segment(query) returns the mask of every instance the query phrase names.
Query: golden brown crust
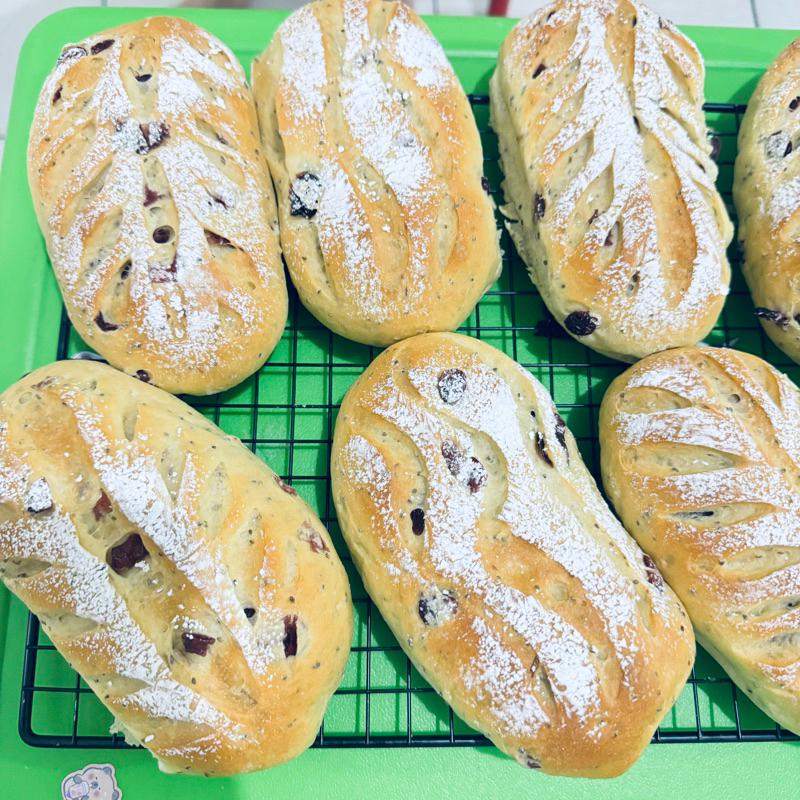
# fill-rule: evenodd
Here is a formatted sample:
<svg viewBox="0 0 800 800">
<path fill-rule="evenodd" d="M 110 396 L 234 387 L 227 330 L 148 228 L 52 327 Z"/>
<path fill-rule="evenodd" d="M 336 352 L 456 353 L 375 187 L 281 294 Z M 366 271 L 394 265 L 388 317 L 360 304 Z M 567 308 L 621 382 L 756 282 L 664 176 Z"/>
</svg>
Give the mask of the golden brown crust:
<svg viewBox="0 0 800 800">
<path fill-rule="evenodd" d="M 165 770 L 229 775 L 267 767 L 296 756 L 313 741 L 330 697 L 341 677 L 349 650 L 352 610 L 347 579 L 326 531 L 310 507 L 247 449 L 178 399 L 99 363 L 76 361 L 54 363 L 34 371 L 0 395 L 0 575 L 7 586 L 38 615 L 49 638 L 134 739 L 149 749 Z"/>
<path fill-rule="evenodd" d="M 671 346 L 696 343 L 710 331 L 720 313 L 731 276 L 725 252 L 733 232 L 724 204 L 714 185 L 718 169 L 711 158 L 703 111 L 703 64 L 697 49 L 685 36 L 643 4 L 632 0 L 559 0 L 515 25 L 502 44 L 490 86 L 492 127 L 497 131 L 505 181 L 507 227 L 549 309 L 571 335 L 601 353 L 627 362 Z"/>
<path fill-rule="evenodd" d="M 492 203 L 482 186 L 482 151 L 476 124 L 466 96 L 438 42 L 411 9 L 401 3 L 378 0 L 318 0 L 293 13 L 279 28 L 267 49 L 253 63 L 252 74 L 261 132 L 278 198 L 283 251 L 290 274 L 302 302 L 322 322 L 340 335 L 368 344 L 386 345 L 419 332 L 458 328 L 499 273 L 501 262 Z"/>
<path fill-rule="evenodd" d="M 243 380 L 262 364 L 278 341 L 286 321 L 287 299 L 277 232 L 276 207 L 259 142 L 255 108 L 240 65 L 224 44 L 188 21 L 170 17 L 153 17 L 101 32 L 65 49 L 45 82 L 37 104 L 28 147 L 29 181 L 38 218 L 71 321 L 83 339 L 115 366 L 132 375 L 144 371 L 152 382 L 169 391 L 203 395 L 223 390 Z"/>
<path fill-rule="evenodd" d="M 608 494 L 623 522 L 646 552 L 650 554 L 686 606 L 700 642 L 759 707 L 788 729 L 800 734 L 800 506 L 800 391 L 783 375 L 755 356 L 721 348 L 692 347 L 673 350 L 647 357 L 615 380 L 603 400 L 600 415 L 603 481 Z"/>
<path fill-rule="evenodd" d="M 780 53 L 761 77 L 751 97 L 740 128 L 734 175 L 733 193 L 739 220 L 739 237 L 744 254 L 743 270 L 763 327 L 772 340 L 794 360 L 800 362 L 800 38 L 796 38 Z"/>
<path fill-rule="evenodd" d="M 384 351 L 346 393 L 337 419 L 332 450 L 332 492 L 342 530 L 368 592 L 416 667 L 462 718 L 522 764 L 556 774 L 603 777 L 619 774 L 635 760 L 681 689 L 693 662 L 694 642 L 684 610 L 604 503 L 550 397 L 538 382 L 501 352 L 472 338 L 444 333 L 413 337 Z"/>
</svg>

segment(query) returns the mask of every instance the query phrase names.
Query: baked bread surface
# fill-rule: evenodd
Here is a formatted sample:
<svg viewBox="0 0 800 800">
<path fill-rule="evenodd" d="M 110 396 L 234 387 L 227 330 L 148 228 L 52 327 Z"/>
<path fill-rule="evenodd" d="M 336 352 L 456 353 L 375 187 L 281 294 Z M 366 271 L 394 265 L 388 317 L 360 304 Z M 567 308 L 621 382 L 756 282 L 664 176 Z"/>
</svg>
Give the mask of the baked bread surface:
<svg viewBox="0 0 800 800">
<path fill-rule="evenodd" d="M 739 220 L 739 237 L 743 252 L 743 271 L 763 327 L 775 344 L 796 361 L 800 362 L 800 37 L 781 51 L 760 79 L 750 99 L 740 127 L 734 175 L 733 194 Z"/>
<path fill-rule="evenodd" d="M 268 48 L 253 61 L 252 78 L 262 137 L 278 198 L 282 247 L 290 275 L 304 305 L 331 330 L 356 341 L 382 346 L 417 333 L 458 328 L 500 272 L 501 262 L 493 204 L 482 184 L 482 150 L 476 124 L 466 96 L 439 43 L 411 9 L 401 3 L 378 0 L 318 0 L 292 13 L 276 32 Z"/>
<path fill-rule="evenodd" d="M 644 359 L 613 382 L 602 402 L 600 417 L 603 481 L 608 494 L 627 529 L 652 558 L 686 606 L 700 643 L 713 655 L 747 696 L 778 723 L 800 734 L 800 656 L 798 626 L 800 604 L 800 392 L 786 377 L 757 357 L 728 349 L 699 347 L 673 350 Z"/>
<path fill-rule="evenodd" d="M 574 337 L 601 353 L 628 362 L 665 348 L 695 343 L 709 332 L 721 311 L 731 275 L 725 252 L 733 230 L 714 183 L 717 175 L 703 115 L 703 62 L 696 48 L 682 33 L 642 3 L 614 0 L 564 0 L 546 6 L 518 23 L 503 41 L 490 85 L 492 127 L 498 134 L 509 230 L 534 282 L 557 321 Z"/>
<path fill-rule="evenodd" d="M 28 145 L 28 175 L 36 212 L 71 321 L 82 338 L 113 365 L 176 393 L 207 394 L 229 388 L 256 370 L 272 351 L 286 323 L 287 297 L 277 230 L 276 207 L 259 140 L 254 103 L 239 62 L 221 42 L 185 19 L 153 17 L 107 30 L 65 47 L 40 92 Z"/>
<path fill-rule="evenodd" d="M 503 353 L 473 338 L 443 333 L 413 337 L 384 351 L 346 393 L 337 419 L 332 450 L 332 491 L 341 528 L 366 588 L 409 658 L 460 717 L 525 766 L 563 775 L 602 777 L 620 774 L 636 759 L 680 691 L 694 661 L 694 638 L 681 604 L 604 503 L 545 387 Z"/>
<path fill-rule="evenodd" d="M 280 763 L 300 753 L 315 739 L 328 699 L 340 681 L 349 649 L 353 613 L 347 579 L 327 532 L 310 507 L 256 456 L 180 400 L 97 362 L 57 362 L 33 371 L 0 395 L 0 578 L 39 618 L 50 640 L 116 717 L 127 736 L 148 748 L 164 770 L 222 775 L 250 771 Z"/>
</svg>

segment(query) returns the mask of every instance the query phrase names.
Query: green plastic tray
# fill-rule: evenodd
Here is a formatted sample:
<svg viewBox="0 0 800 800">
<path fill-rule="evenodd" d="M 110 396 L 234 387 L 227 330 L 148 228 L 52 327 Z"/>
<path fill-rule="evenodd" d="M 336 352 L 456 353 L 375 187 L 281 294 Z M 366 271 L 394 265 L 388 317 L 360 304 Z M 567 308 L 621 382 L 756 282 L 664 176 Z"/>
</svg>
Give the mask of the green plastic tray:
<svg viewBox="0 0 800 800">
<path fill-rule="evenodd" d="M 794 778 L 800 763 L 800 746 L 792 742 L 652 745 L 624 777 L 605 783 L 552 778 L 523 770 L 492 748 L 445 748 L 313 750 L 287 765 L 254 776 L 210 780 L 161 776 L 148 753 L 134 750 L 43 749 L 26 746 L 16 731 L 27 614 L 24 607 L 0 588 L 0 768 L 15 777 L 15 789 L 33 798 L 55 797 L 63 775 L 93 761 L 112 761 L 125 797 L 250 797 L 280 796 L 507 797 L 542 790 L 558 798 L 717 796 L 723 787 L 725 797 L 800 797 Z M 85 348 L 71 331 L 60 328 L 61 304 L 27 190 L 24 153 L 33 106 L 43 79 L 66 41 L 147 14 L 146 9 L 88 9 L 65 10 L 44 20 L 29 34 L 20 55 L 0 186 L 0 239 L 7 249 L 0 286 L 0 335 L 7 346 L 0 368 L 0 389 L 56 355 L 60 332 L 67 352 Z M 284 339 L 260 374 L 220 397 L 198 402 L 203 411 L 229 432 L 242 437 L 328 519 L 332 514 L 325 478 L 331 428 L 342 393 L 376 351 L 332 336 L 295 303 Z M 504 274 L 467 323 L 466 330 L 515 356 L 549 387 L 578 440 L 588 464 L 596 468 L 595 414 L 602 392 L 621 367 L 570 340 L 536 336 L 534 327 L 546 315 L 506 237 L 504 247 L 510 251 Z M 325 734 L 380 738 L 408 734 L 406 702 L 413 702 L 413 735 L 446 735 L 451 720 L 437 696 L 423 692 L 406 699 L 406 661 L 393 649 L 366 651 L 362 648 L 392 648 L 393 639 L 374 610 L 368 626 L 368 603 L 356 603 L 355 647 L 343 685 L 349 692 L 335 697 L 325 721 Z M 790 32 L 688 28 L 706 58 L 708 100 L 745 103 L 761 70 L 792 37 Z M 728 734 L 769 729 L 770 723 L 745 700 L 733 705 L 731 688 L 714 662 L 701 653 L 696 672 L 698 683 L 687 688 L 662 727 L 666 735 L 696 730 Z M 436 17 L 427 21 L 444 45 L 467 91 L 485 94 L 499 43 L 513 22 L 507 20 Z M 55 652 L 38 652 L 35 685 L 68 690 L 36 695 L 31 726 L 40 736 L 71 732 L 75 676 Z M 246 66 L 263 47 L 286 12 L 193 10 L 179 13 L 208 28 L 230 45 Z M 726 342 L 766 357 L 798 380 L 800 371 L 766 341 L 752 315 L 752 307 L 735 266 L 734 291 L 709 342 Z M 90 693 L 81 693 L 78 737 L 106 734 L 110 717 Z M 723 135 L 722 163 L 733 160 L 736 114 L 709 113 L 709 124 Z M 494 187 L 499 183 L 494 136 L 484 134 L 487 176 Z M 373 694 L 368 724 L 363 692 L 369 658 L 371 687 L 387 691 Z M 721 167 L 720 189 L 730 190 L 731 169 Z M 350 569 L 354 597 L 365 597 L 358 576 Z M 477 105 L 478 127 L 487 129 L 487 108 Z M 328 524 L 342 554 L 346 554 L 333 519 Z M 411 686 L 424 689 L 425 683 L 411 674 Z M 470 733 L 455 719 L 455 735 Z"/>
</svg>

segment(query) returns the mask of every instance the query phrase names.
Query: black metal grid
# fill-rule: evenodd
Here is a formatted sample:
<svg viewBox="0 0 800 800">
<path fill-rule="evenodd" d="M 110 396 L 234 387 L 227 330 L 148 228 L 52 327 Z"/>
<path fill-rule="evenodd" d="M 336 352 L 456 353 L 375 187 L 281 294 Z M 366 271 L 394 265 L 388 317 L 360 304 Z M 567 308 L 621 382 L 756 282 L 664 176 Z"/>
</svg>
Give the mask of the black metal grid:
<svg viewBox="0 0 800 800">
<path fill-rule="evenodd" d="M 348 346 L 305 313 L 290 285 L 290 313 L 282 352 L 276 352 L 261 372 L 285 369 L 289 378 L 285 403 L 259 401 L 260 378 L 256 376 L 245 402 L 239 397 L 190 398 L 190 403 L 224 427 L 223 415 L 231 411 L 246 417 L 236 432 L 245 444 L 263 456 L 263 448 L 285 448 L 284 478 L 296 486 L 306 483 L 316 487 L 320 517 L 333 534 L 337 523 L 332 508 L 328 468 L 333 425 L 337 404 L 334 389 L 338 369 L 351 379 L 370 363 L 378 351 L 370 346 Z M 504 272 L 497 286 L 488 292 L 461 330 L 501 347 L 543 381 L 568 419 L 590 470 L 598 477 L 597 412 L 603 388 L 625 367 L 596 354 L 569 339 L 547 314 L 508 236 L 503 232 Z M 343 544 L 338 548 L 353 583 L 358 635 L 349 658 L 356 660 L 356 685 L 343 685 L 333 697 L 355 699 L 357 713 L 351 731 L 326 719 L 313 746 L 328 747 L 489 745 L 488 740 L 465 726 L 442 702 L 428 730 L 418 724 L 414 711 L 418 698 L 438 700 L 391 637 L 374 637 L 376 626 L 386 627 L 356 577 Z M 653 737 L 654 742 L 708 742 L 798 740 L 758 712 L 703 651 L 668 724 L 663 724 Z M 56 685 L 37 684 L 37 663 L 56 648 L 42 637 L 37 619 L 29 614 L 25 646 L 18 731 L 25 742 L 38 747 L 127 748 L 121 736 L 82 733 L 82 717 L 94 712 L 83 711 L 93 693 L 73 671 Z M 771 345 L 758 324 L 738 269 L 739 253 L 731 251 L 734 285 L 718 326 L 707 341 L 751 350 L 790 374 L 798 367 Z M 744 106 L 727 103 L 706 103 L 705 110 L 721 142 L 719 186 L 733 216 L 730 187 L 736 135 Z M 488 125 L 487 95 L 470 95 L 486 153 L 485 172 L 497 197 L 500 177 L 495 136 Z M 36 704 L 55 692 L 69 707 L 59 730 L 35 731 Z M 326 378 L 322 398 L 298 397 L 298 370 L 313 368 Z M 378 730 L 374 721 L 376 704 L 387 695 L 394 702 L 399 731 Z M 322 435 L 297 439 L 296 422 L 299 411 L 311 411 L 324 421 Z M 264 437 L 259 418 L 273 410 L 289 415 L 284 437 Z M 312 475 L 295 468 L 296 448 L 312 446 L 326 455 Z M 386 656 L 396 657 L 394 685 L 376 686 L 375 663 Z M 559 403 L 556 394 L 560 379 L 580 375 L 583 393 Z M 63 312 L 57 356 L 65 359 L 75 347 L 75 335 Z M 320 357 L 301 361 L 298 350 L 311 336 Z M 532 359 L 529 344 L 538 341 L 538 356 Z"/>
</svg>

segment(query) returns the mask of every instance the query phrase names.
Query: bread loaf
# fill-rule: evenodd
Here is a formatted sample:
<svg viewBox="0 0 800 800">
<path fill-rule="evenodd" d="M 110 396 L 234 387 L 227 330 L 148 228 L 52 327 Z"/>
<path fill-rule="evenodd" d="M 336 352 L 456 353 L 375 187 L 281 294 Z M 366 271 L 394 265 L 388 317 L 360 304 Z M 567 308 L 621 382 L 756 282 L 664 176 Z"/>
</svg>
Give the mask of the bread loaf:
<svg viewBox="0 0 800 800">
<path fill-rule="evenodd" d="M 249 771 L 280 763 L 300 753 L 315 738 L 328 700 L 340 680 L 349 650 L 352 610 L 347 579 L 325 529 L 308 504 L 246 448 L 178 399 L 94 361 L 57 362 L 34 371 L 0 395 L 0 578 L 38 617 L 50 640 L 115 716 L 128 737 L 149 749 L 164 770 L 220 775 Z"/>
<path fill-rule="evenodd" d="M 403 341 L 384 351 L 346 393 L 337 419 L 332 450 L 332 492 L 342 530 L 366 588 L 411 661 L 460 716 L 525 766 L 563 775 L 602 777 L 620 774 L 636 759 L 682 687 L 694 660 L 694 639 L 681 604 L 609 510 L 584 465 L 573 438 L 542 385 L 501 352 L 477 340 L 454 334 L 428 334 Z"/>
<path fill-rule="evenodd" d="M 317 0 L 296 11 L 280 26 L 267 49 L 253 63 L 252 78 L 265 150 L 278 197 L 283 250 L 290 276 L 304 305 L 332 331 L 360 342 L 382 346 L 417 333 L 458 328 L 500 272 L 501 262 L 492 203 L 482 181 L 482 149 L 475 121 L 463 90 L 438 42 L 410 8 L 401 3 L 378 0 Z"/>
<path fill-rule="evenodd" d="M 603 399 L 600 416 L 603 479 L 607 493 L 626 527 L 655 562 L 687 608 L 699 640 L 754 703 L 787 729 L 800 734 L 800 440 L 800 392 L 786 377 L 755 356 L 721 348 L 694 347 L 672 350 L 646 358 L 614 381 Z"/>
<path fill-rule="evenodd" d="M 176 393 L 206 394 L 224 390 L 244 379 L 262 364 L 278 341 L 286 321 L 287 297 L 279 246 L 275 203 L 260 145 L 254 103 L 239 63 L 222 43 L 185 19 L 153 17 L 101 32 L 64 48 L 37 101 L 28 149 L 28 174 L 34 205 L 70 318 L 80 336 L 117 368 Z"/>
<path fill-rule="evenodd" d="M 573 337 L 604 354 L 627 362 L 673 346 L 696 343 L 710 331 L 722 308 L 731 275 L 725 252 L 733 231 L 715 184 L 716 173 L 703 115 L 703 62 L 693 42 L 644 4 L 630 0 L 558 0 L 518 23 L 503 41 L 490 86 L 492 127 L 497 131 L 505 183 L 507 227 L 551 313 Z"/>
<path fill-rule="evenodd" d="M 738 137 L 738 153 L 735 165 L 733 191 L 739 222 L 739 237 L 744 256 L 743 271 L 764 330 L 776 344 L 794 360 L 800 362 L 800 38 L 796 38 L 780 53 L 759 80 L 743 118 Z"/>
</svg>

